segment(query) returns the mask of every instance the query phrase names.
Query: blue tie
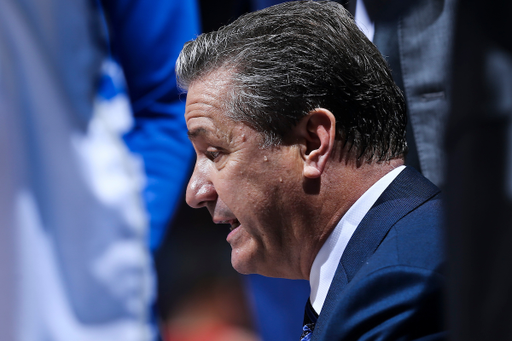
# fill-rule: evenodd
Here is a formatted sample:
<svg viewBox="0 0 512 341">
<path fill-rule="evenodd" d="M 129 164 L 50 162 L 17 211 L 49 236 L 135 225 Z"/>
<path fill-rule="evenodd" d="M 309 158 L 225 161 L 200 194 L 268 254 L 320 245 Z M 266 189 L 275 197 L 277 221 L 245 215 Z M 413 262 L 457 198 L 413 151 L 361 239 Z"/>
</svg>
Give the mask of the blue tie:
<svg viewBox="0 0 512 341">
<path fill-rule="evenodd" d="M 301 336 L 300 341 L 310 341 L 313 333 L 318 316 L 311 304 L 309 298 L 308 300 L 305 308 L 303 332 Z"/>
</svg>

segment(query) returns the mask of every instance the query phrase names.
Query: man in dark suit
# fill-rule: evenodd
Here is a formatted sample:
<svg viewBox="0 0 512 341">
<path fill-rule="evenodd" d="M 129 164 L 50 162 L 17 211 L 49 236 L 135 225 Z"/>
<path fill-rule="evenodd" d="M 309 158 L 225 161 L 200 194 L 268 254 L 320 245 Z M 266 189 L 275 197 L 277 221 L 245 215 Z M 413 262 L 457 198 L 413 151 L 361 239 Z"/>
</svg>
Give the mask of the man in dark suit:
<svg viewBox="0 0 512 341">
<path fill-rule="evenodd" d="M 392 79 L 385 60 L 359 29 L 342 6 L 333 2 L 296 1 L 279 5 L 246 15 L 221 30 L 202 35 L 184 46 L 177 63 L 178 82 L 188 93 L 185 116 L 190 137 L 197 155 L 196 165 L 187 190 L 187 202 L 194 207 L 207 207 L 214 221 L 232 225 L 227 240 L 232 248 L 232 265 L 241 273 L 258 273 L 266 276 L 309 280 L 311 287 L 302 340 L 438 340 L 444 338 L 441 293 L 444 281 L 440 223 L 441 207 L 438 188 L 414 170 L 403 165 L 407 147 L 405 137 L 406 123 L 404 98 Z"/>
<path fill-rule="evenodd" d="M 354 0 L 346 1 L 338 0 L 355 15 L 355 19 L 361 28 L 380 50 L 389 63 L 394 80 L 405 95 L 408 118 L 407 139 L 409 150 L 406 160 L 406 165 L 410 165 L 421 171 L 424 176 L 441 188 L 445 186 L 444 173 L 444 135 L 449 109 L 449 88 L 453 27 L 456 0 Z"/>
</svg>

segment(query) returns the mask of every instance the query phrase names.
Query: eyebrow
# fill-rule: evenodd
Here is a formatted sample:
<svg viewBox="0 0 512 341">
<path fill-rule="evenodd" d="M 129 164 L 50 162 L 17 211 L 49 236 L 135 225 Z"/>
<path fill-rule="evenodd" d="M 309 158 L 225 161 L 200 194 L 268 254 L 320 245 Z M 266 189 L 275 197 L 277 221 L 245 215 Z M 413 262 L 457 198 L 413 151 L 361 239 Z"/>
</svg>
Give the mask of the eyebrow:
<svg viewBox="0 0 512 341">
<path fill-rule="evenodd" d="M 191 140 L 203 135 L 207 135 L 211 133 L 210 131 L 202 127 L 200 127 L 188 132 L 188 138 Z"/>
</svg>

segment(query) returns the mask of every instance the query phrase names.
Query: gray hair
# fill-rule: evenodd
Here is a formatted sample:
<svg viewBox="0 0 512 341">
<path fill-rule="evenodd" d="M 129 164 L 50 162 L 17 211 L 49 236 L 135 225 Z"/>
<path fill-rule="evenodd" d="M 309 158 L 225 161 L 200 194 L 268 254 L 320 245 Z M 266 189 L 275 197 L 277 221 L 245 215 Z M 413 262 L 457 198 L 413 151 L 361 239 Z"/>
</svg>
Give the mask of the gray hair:
<svg viewBox="0 0 512 341">
<path fill-rule="evenodd" d="M 247 14 L 217 31 L 203 34 L 193 41 L 186 43 L 177 61 L 176 70 L 179 86 L 186 90 L 192 82 L 198 81 L 217 70 L 227 70 L 230 77 L 230 88 L 226 104 L 229 117 L 247 124 L 264 135 L 266 145 L 280 144 L 300 119 L 316 108 L 326 108 L 335 115 L 337 124 L 337 137 L 357 152 L 358 158 L 382 161 L 404 156 L 407 149 L 405 138 L 406 119 L 404 97 L 392 79 L 387 63 L 376 48 L 357 27 L 349 13 L 338 3 L 327 1 L 292 1 Z"/>
</svg>

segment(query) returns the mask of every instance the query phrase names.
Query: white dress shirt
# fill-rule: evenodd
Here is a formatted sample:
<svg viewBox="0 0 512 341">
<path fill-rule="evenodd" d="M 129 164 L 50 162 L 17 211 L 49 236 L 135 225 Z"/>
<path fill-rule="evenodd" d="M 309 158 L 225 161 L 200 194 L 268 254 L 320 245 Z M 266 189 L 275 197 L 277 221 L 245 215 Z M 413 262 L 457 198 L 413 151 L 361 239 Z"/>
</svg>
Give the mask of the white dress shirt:
<svg viewBox="0 0 512 341">
<path fill-rule="evenodd" d="M 311 269 L 310 278 L 311 293 L 310 298 L 311 303 L 315 311 L 319 314 L 325 301 L 330 286 L 343 253 L 350 239 L 361 221 L 384 191 L 406 166 L 400 166 L 391 171 L 379 180 L 362 195 L 349 209 L 342 218 L 330 235 L 316 256 Z"/>
</svg>

